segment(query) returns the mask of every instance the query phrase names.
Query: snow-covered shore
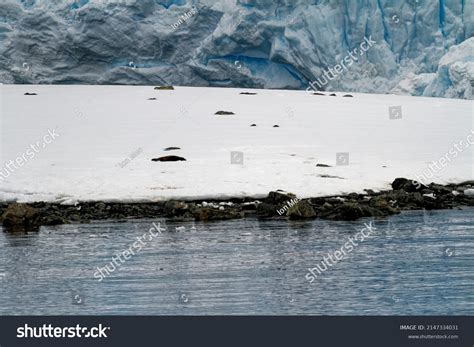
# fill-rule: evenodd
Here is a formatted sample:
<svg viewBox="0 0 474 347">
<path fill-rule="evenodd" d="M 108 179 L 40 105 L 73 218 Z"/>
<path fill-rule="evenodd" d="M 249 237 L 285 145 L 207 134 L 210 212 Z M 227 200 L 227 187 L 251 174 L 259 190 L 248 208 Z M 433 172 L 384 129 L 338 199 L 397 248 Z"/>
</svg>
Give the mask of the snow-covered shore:
<svg viewBox="0 0 474 347">
<path fill-rule="evenodd" d="M 276 189 L 291 191 L 300 198 L 387 189 L 395 177 L 415 178 L 429 172 L 436 174 L 430 181 L 441 183 L 456 183 L 474 179 L 474 146 L 468 142 L 473 140 L 473 101 L 388 95 L 356 94 L 352 97 L 317 96 L 303 91 L 253 90 L 258 95 L 241 95 L 242 89 L 175 87 L 174 91 L 156 91 L 153 87 L 111 86 L 67 86 L 1 85 L 0 147 L 0 172 L 7 178 L 0 177 L 0 200 L 73 202 L 79 200 L 152 201 L 168 199 L 196 199 L 253 196 L 261 197 Z M 24 155 L 33 143 L 47 135 L 49 130 L 56 131 L 59 137 L 35 151 L 33 157 Z M 151 162 L 152 158 L 170 154 L 184 157 L 188 161 L 172 162 Z M 231 164 L 231 151 L 243 151 L 243 164 Z M 349 165 L 336 165 L 336 153 L 349 153 Z M 390 119 L 389 109 L 393 106 L 401 106 L 401 119 Z M 235 115 L 213 115 L 218 110 L 233 111 Z M 162 149 L 172 146 L 181 147 L 178 151 L 166 152 Z M 23 164 L 5 165 L 23 156 Z M 442 157 L 451 159 L 444 165 L 438 165 Z M 434 160 L 440 169 L 428 169 Z M 317 167 L 318 162 L 332 167 Z M 26 97 L 26 92 L 39 94 Z M 391 115 L 398 118 L 396 109 Z"/>
</svg>

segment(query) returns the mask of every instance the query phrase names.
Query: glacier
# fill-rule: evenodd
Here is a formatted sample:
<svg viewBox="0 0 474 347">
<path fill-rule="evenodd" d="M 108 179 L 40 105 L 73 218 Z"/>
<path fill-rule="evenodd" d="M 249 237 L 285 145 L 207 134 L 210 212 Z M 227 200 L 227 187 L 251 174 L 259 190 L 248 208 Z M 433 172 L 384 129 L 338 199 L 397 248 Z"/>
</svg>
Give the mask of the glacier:
<svg viewBox="0 0 474 347">
<path fill-rule="evenodd" d="M 323 89 L 372 93 L 389 93 L 471 99 L 474 76 L 474 2 L 466 0 L 277 0 L 224 0 L 220 1 L 158 0 L 1 0 L 0 5 L 0 82 L 7 84 L 93 84 L 164 85 L 296 89 L 305 89 L 325 71 L 335 65 L 369 36 L 377 43 L 342 73 L 325 85 Z"/>
</svg>

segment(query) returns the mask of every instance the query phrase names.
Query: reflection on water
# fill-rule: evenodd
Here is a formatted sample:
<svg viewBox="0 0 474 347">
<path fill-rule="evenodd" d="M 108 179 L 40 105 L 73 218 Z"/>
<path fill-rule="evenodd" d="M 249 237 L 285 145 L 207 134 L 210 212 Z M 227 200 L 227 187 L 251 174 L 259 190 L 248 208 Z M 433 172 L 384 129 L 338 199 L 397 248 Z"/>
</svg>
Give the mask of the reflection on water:
<svg viewBox="0 0 474 347">
<path fill-rule="evenodd" d="M 347 257 L 328 269 L 311 284 L 305 278 L 306 273 L 330 252 L 340 249 L 349 237 L 362 229 L 367 219 L 354 222 L 329 222 L 320 220 L 299 222 L 249 219 L 207 223 L 172 223 L 161 220 L 113 221 L 102 223 L 41 228 L 39 233 L 17 234 L 0 233 L 0 314 L 143 314 L 313 314 L 317 315 L 414 314 L 449 315 L 474 314 L 474 209 L 450 211 L 409 212 L 386 219 L 376 219 L 372 222 L 376 229 L 374 236 L 357 246 Z M 100 282 L 93 276 L 97 269 L 112 263 L 112 257 L 126 250 L 134 252 L 116 259 L 115 269 Z M 134 245 L 143 234 L 149 232 L 153 221 L 166 229 L 149 240 L 142 240 L 140 250 Z"/>
</svg>

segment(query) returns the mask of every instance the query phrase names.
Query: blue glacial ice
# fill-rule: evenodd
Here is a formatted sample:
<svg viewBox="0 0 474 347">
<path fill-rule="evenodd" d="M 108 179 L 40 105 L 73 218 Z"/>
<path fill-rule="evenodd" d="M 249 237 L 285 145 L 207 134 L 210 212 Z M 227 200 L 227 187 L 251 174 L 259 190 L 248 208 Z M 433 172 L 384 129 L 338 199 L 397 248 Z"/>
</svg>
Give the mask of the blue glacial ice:
<svg viewBox="0 0 474 347">
<path fill-rule="evenodd" d="M 226 0 L 219 1 L 164 0 L 1 0 L 0 5 L 0 83 L 104 84 L 169 84 L 173 85 L 304 89 L 327 69 L 335 66 L 367 37 L 377 42 L 364 55 L 327 84 L 323 89 L 378 93 L 392 93 L 472 99 L 474 48 L 474 1 L 460 0 Z"/>
</svg>

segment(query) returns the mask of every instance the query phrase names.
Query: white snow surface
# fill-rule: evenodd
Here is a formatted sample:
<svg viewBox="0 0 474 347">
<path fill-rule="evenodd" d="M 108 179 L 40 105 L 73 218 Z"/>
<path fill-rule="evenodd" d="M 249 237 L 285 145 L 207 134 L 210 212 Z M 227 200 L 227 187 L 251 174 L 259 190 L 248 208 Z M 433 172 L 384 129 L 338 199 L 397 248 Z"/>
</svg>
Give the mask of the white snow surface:
<svg viewBox="0 0 474 347">
<path fill-rule="evenodd" d="M 473 141 L 473 103 L 469 100 L 462 100 L 352 93 L 353 97 L 314 96 L 304 91 L 253 90 L 222 88 L 176 87 L 174 91 L 156 91 L 150 86 L 81 86 L 1 85 L 0 128 L 1 141 L 0 173 L 6 173 L 6 164 L 25 153 L 33 144 L 54 128 L 60 136 L 4 179 L 0 176 L 0 200 L 73 202 L 89 200 L 126 201 L 154 201 L 170 199 L 203 199 L 250 196 L 257 198 L 265 196 L 272 190 L 281 189 L 295 193 L 299 198 L 361 192 L 365 189 L 381 190 L 390 188 L 390 183 L 397 177 L 413 178 L 428 171 L 428 165 L 447 155 L 455 143 L 463 142 L 462 150 L 444 167 L 436 171 L 432 181 L 439 183 L 459 182 L 474 179 L 473 148 L 467 141 Z M 165 155 L 184 156 L 188 161 L 174 162 L 152 162 L 151 159 Z M 336 153 L 349 153 L 349 166 L 336 166 Z M 390 106 L 402 106 L 402 119 L 389 119 Z M 243 164 L 231 164 L 231 151 L 242 151 L 244 156 Z M 218 110 L 232 111 L 236 115 L 218 116 L 213 114 Z M 122 168 L 119 164 L 133 153 L 139 154 Z M 258 95 L 239 95 L 243 91 L 254 91 Z M 181 147 L 178 151 L 163 151 L 171 146 Z M 332 167 L 316 167 L 317 163 L 328 164 Z M 25 92 L 35 92 L 37 96 L 24 96 Z"/>
</svg>

